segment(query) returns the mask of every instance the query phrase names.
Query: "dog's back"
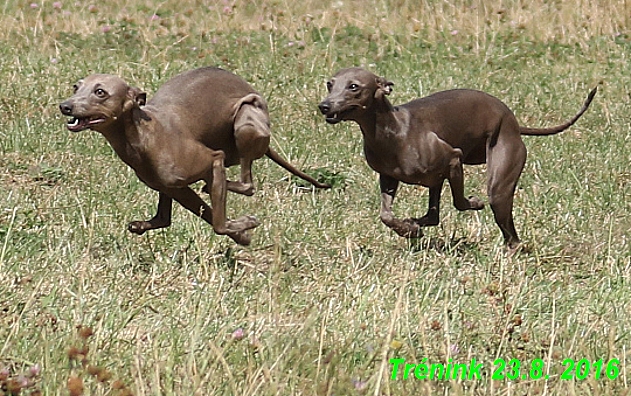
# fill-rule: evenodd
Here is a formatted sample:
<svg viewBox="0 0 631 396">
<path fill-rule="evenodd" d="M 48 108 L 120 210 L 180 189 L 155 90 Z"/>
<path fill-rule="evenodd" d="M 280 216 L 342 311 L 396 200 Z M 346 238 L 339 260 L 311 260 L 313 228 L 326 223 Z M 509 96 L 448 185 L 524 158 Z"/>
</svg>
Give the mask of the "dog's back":
<svg viewBox="0 0 631 396">
<path fill-rule="evenodd" d="M 452 90 L 442 91 L 417 99 L 397 107 L 408 110 L 413 120 L 418 126 L 414 130 L 419 132 L 424 131 L 432 131 L 452 146 L 463 150 L 463 162 L 467 164 L 477 164 L 484 163 L 486 159 L 486 147 L 487 141 L 498 129 L 501 123 L 507 116 L 514 119 L 514 115 L 506 105 L 497 98 L 482 91 L 463 89 L 456 89 Z"/>
<path fill-rule="evenodd" d="M 165 83 L 148 103 L 145 109 L 159 118 L 161 123 L 169 124 L 169 130 L 178 130 L 183 134 L 215 150 L 222 150 L 226 155 L 226 166 L 238 163 L 238 155 L 234 135 L 234 118 L 229 115 L 235 113 L 235 106 L 243 97 L 256 92 L 246 81 L 231 72 L 215 67 L 206 67 L 185 72 L 174 77 Z M 180 127 L 179 124 L 185 124 L 187 128 Z M 159 113 L 154 110 L 159 109 Z"/>
</svg>

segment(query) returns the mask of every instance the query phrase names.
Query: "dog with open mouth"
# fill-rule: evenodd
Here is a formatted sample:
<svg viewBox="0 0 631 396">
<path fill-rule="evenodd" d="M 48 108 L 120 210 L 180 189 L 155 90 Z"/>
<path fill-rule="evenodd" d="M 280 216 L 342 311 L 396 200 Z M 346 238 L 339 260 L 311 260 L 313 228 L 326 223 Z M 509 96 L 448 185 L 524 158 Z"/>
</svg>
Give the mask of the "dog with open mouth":
<svg viewBox="0 0 631 396">
<path fill-rule="evenodd" d="M 254 193 L 251 169 L 253 161 L 265 155 L 293 174 L 308 181 L 318 188 L 331 187 L 297 169 L 269 147 L 271 132 L 266 101 L 243 79 L 223 69 L 208 67 L 185 72 L 171 79 L 158 90 L 150 101 L 146 101 L 146 94 L 138 88 L 130 86 L 120 77 L 106 74 L 93 74 L 79 81 L 74 87 L 74 95 L 59 105 L 61 113 L 69 117 L 66 128 L 74 133 L 89 129 L 102 133 L 119 157 L 134 170 L 141 181 L 160 193 L 156 215 L 151 220 L 130 222 L 128 230 L 140 235 L 149 230 L 167 227 L 171 224 L 172 201 L 176 200 L 184 207 L 209 223 L 217 234 L 228 236 L 240 245 L 248 245 L 251 241 L 250 230 L 260 224 L 254 216 L 242 216 L 233 220 L 226 219 L 226 192 L 230 191 L 249 196 Z M 210 194 L 212 209 L 188 185 L 201 180 L 206 182 L 204 190 Z M 226 180 L 225 168 L 240 164 L 241 177 L 239 181 Z"/>
<path fill-rule="evenodd" d="M 514 225 L 512 212 L 515 189 L 526 160 L 526 148 L 521 138 L 522 135 L 544 136 L 560 133 L 574 124 L 588 108 L 596 93 L 596 87 L 590 92 L 582 108 L 572 119 L 558 126 L 547 128 L 533 128 L 521 127 L 512 111 L 500 100 L 484 92 L 466 89 L 457 89 L 439 92 L 398 106 L 392 105 L 387 97 L 392 91 L 393 83 L 362 68 L 349 68 L 338 71 L 327 83 L 328 95 L 318 106 L 327 123 L 336 124 L 342 121 L 355 121 L 360 127 L 363 138 L 365 156 L 369 166 L 379 174 L 381 197 L 380 217 L 383 223 L 402 237 L 417 238 L 423 236 L 422 227 L 439 225 L 439 207 L 442 188 L 445 180 L 449 180 L 454 206 L 459 210 L 481 210 L 484 206 L 483 200 L 475 196 L 465 197 L 463 165 L 487 164 L 487 191 L 492 211 L 509 250 L 513 252 L 521 244 Z M 429 187 L 429 207 L 427 213 L 419 218 L 398 219 L 393 215 L 392 206 L 400 182 Z"/>
</svg>

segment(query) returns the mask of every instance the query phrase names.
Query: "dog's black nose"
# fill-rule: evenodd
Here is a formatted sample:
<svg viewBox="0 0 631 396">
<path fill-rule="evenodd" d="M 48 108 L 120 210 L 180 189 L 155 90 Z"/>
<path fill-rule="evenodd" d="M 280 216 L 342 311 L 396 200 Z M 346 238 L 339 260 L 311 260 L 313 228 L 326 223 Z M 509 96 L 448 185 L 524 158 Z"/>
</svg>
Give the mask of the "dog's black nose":
<svg viewBox="0 0 631 396">
<path fill-rule="evenodd" d="M 322 101 L 318 106 L 322 114 L 326 114 L 325 115 L 329 113 L 331 109 L 331 107 L 329 103 L 325 101 Z"/>
<path fill-rule="evenodd" d="M 61 113 L 65 115 L 71 115 L 72 113 L 73 107 L 71 103 L 67 102 L 62 102 L 59 106 Z"/>
</svg>

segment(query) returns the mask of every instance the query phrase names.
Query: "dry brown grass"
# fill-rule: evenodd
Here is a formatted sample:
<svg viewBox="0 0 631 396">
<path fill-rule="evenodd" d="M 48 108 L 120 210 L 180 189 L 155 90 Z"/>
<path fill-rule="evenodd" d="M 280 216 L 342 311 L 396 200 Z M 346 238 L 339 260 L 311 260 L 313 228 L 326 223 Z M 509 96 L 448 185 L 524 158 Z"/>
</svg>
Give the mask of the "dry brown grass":
<svg viewBox="0 0 631 396">
<path fill-rule="evenodd" d="M 276 32 L 285 36 L 299 35 L 305 27 L 314 26 L 338 29 L 348 25 L 375 29 L 384 34 L 403 34 L 413 37 L 420 37 L 432 42 L 446 35 L 474 36 L 484 41 L 488 37 L 509 32 L 538 41 L 581 42 L 593 36 L 616 35 L 626 32 L 631 16 L 631 4 L 624 0 L 572 1 L 521 0 L 465 1 L 412 0 L 374 1 L 345 0 L 331 1 L 306 0 L 299 2 L 274 0 L 251 2 L 234 0 L 230 1 L 169 0 L 157 2 L 149 1 L 112 0 L 100 3 L 77 2 L 73 5 L 63 1 L 61 7 L 55 8 L 53 1 L 33 2 L 38 5 L 35 9 L 26 2 L 9 1 L 5 3 L 2 19 L 4 28 L 0 37 L 27 33 L 38 38 L 37 44 L 42 45 L 42 39 L 54 40 L 61 31 L 87 35 L 100 31 L 112 21 L 126 21 L 143 26 L 161 26 L 165 29 L 151 29 L 153 34 L 167 33 L 185 36 L 192 32 L 221 30 L 240 31 L 265 31 Z M 155 38 L 148 34 L 145 39 L 150 40 Z M 202 13 L 205 18 L 195 18 Z M 161 18 L 151 18 L 154 14 Z"/>
</svg>

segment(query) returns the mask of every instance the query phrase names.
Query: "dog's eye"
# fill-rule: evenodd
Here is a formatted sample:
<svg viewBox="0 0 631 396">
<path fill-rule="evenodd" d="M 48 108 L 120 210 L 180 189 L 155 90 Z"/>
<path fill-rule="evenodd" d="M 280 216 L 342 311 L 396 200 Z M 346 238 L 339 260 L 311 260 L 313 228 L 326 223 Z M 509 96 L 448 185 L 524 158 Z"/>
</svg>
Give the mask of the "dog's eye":
<svg viewBox="0 0 631 396">
<path fill-rule="evenodd" d="M 107 92 L 104 90 L 100 88 L 99 88 L 94 91 L 95 95 L 101 98 L 107 96 Z"/>
<path fill-rule="evenodd" d="M 326 85 L 328 91 L 331 92 L 333 84 L 331 82 L 327 82 Z"/>
<path fill-rule="evenodd" d="M 73 88 L 73 92 L 76 93 L 78 91 L 79 87 L 77 84 L 74 84 L 72 88 Z"/>
<path fill-rule="evenodd" d="M 360 88 L 359 87 L 357 84 L 353 83 L 348 86 L 349 91 L 350 90 L 352 91 L 356 91 Z"/>
</svg>

